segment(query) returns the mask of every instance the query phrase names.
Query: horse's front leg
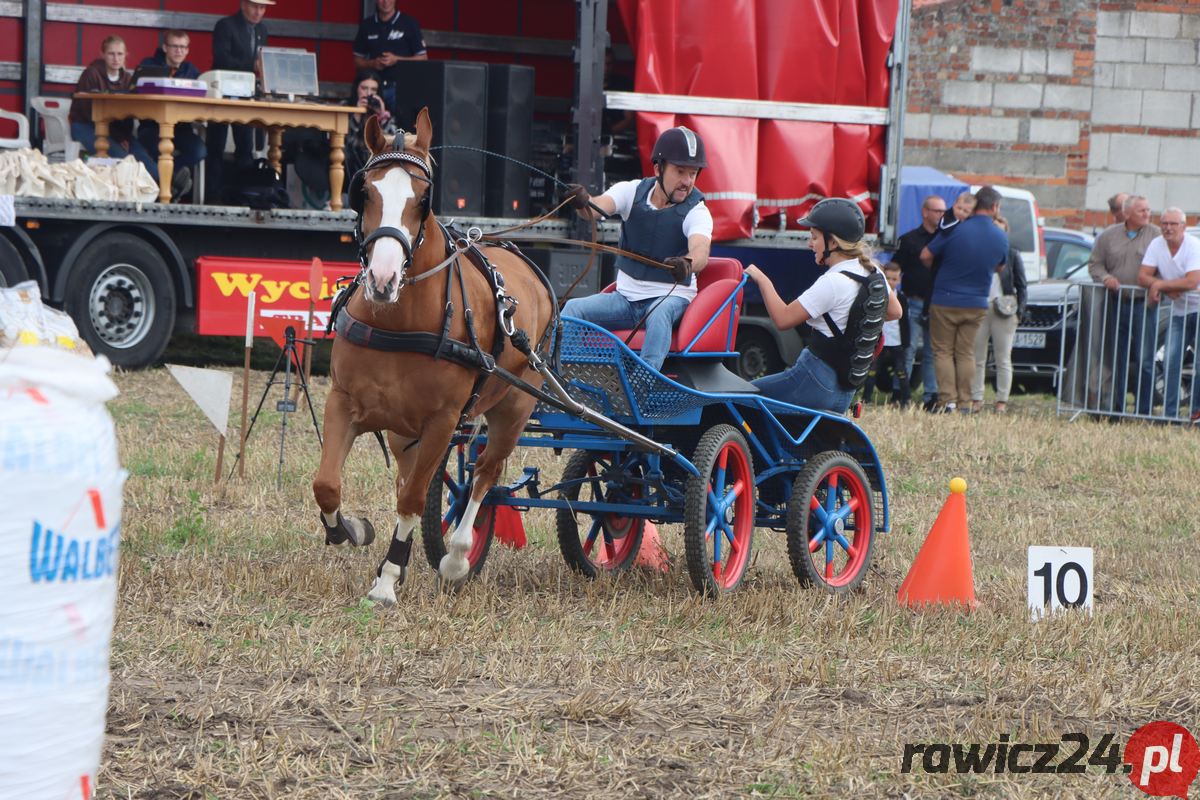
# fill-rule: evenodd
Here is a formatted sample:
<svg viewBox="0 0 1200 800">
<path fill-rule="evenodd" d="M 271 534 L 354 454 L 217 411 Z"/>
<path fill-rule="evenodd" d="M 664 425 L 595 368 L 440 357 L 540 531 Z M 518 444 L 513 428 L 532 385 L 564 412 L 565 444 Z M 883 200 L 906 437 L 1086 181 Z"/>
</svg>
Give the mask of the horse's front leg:
<svg viewBox="0 0 1200 800">
<path fill-rule="evenodd" d="M 336 388 L 328 395 L 324 415 L 324 437 L 320 465 L 313 483 L 313 492 L 319 507 L 327 545 L 338 545 L 348 541 L 354 546 L 367 546 L 374 540 L 375 532 L 369 521 L 364 518 L 345 517 L 340 513 L 341 497 L 341 475 L 344 463 L 359 432 L 351 423 L 349 410 L 350 402 L 344 391 Z"/>
<path fill-rule="evenodd" d="M 393 451 L 397 455 L 399 471 L 396 483 L 396 521 L 388 551 L 376 571 L 376 578 L 368 594 L 369 599 L 391 606 L 397 602 L 395 586 L 404 582 L 411 553 L 413 532 L 421 520 L 429 484 L 440 465 L 453 432 L 454 422 L 439 421 L 434 429 L 427 427 L 422 433 L 416 447 L 408 447 L 412 440 L 389 436 Z"/>
</svg>

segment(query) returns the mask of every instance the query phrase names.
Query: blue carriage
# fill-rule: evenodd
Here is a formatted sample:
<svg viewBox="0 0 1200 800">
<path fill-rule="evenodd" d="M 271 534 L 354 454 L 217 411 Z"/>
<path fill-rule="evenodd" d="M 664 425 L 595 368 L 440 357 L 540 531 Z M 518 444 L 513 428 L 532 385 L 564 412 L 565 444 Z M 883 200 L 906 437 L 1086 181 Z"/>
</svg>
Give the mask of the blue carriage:
<svg viewBox="0 0 1200 800">
<path fill-rule="evenodd" d="M 882 466 L 868 436 L 849 418 L 806 409 L 759 396 L 754 386 L 728 371 L 746 278 L 738 261 L 713 257 L 699 277 L 699 290 L 675 332 L 671 353 L 660 372 L 648 366 L 637 354 L 641 333 L 611 332 L 584 321 L 564 316 L 559 385 L 572 402 L 540 404 L 518 445 L 569 452 L 561 478 L 548 484 L 537 467 L 526 467 L 517 481 L 493 488 L 476 523 L 474 545 L 468 555 L 474 573 L 481 569 L 489 551 L 499 507 L 555 509 L 558 540 L 565 560 L 572 568 L 589 577 L 630 566 L 636 558 L 647 522 L 683 524 L 687 570 L 696 591 L 715 596 L 738 587 L 751 561 L 755 527 L 786 532 L 790 566 L 800 582 L 840 593 L 859 586 L 869 566 L 876 536 L 889 530 L 888 498 Z M 443 537 L 463 515 L 475 456 L 486 444 L 486 433 L 474 438 L 462 430 L 453 441 L 441 479 L 431 483 L 422 528 L 425 553 L 435 569 L 445 551 Z"/>
</svg>

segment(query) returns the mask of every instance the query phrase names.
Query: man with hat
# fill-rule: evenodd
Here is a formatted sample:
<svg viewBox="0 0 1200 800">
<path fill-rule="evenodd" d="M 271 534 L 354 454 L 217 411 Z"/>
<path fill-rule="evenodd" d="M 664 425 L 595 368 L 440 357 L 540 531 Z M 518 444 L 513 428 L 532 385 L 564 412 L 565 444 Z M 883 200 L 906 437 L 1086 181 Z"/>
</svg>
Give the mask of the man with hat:
<svg viewBox="0 0 1200 800">
<path fill-rule="evenodd" d="M 213 69 L 258 73 L 258 54 L 268 41 L 267 27 L 263 21 L 268 6 L 275 6 L 275 0 L 240 0 L 240 12 L 218 20 L 213 32 Z M 223 160 L 229 125 L 221 123 L 209 123 L 206 140 L 207 152 L 207 202 L 217 204 L 224 203 Z M 236 124 L 232 126 L 235 148 L 235 164 L 239 169 L 251 167 L 253 161 L 254 141 L 254 130 L 251 126 Z"/>
<path fill-rule="evenodd" d="M 617 183 L 603 194 L 592 198 L 584 187 L 570 184 L 571 204 L 583 219 L 595 219 L 596 213 L 589 202 L 609 215 L 620 215 L 623 221 L 619 248 L 667 265 L 669 272 L 623 255 L 616 259 L 618 273 L 615 292 L 568 300 L 563 314 L 583 319 L 611 330 L 628 330 L 642 322 L 645 330 L 641 356 L 654 369 L 660 368 L 670 348 L 673 328 L 697 292 L 695 274 L 703 270 L 708 261 L 713 227 L 712 217 L 695 185 L 701 170 L 707 166 L 703 142 L 697 134 L 682 125 L 665 131 L 657 140 L 652 155 L 655 177 Z"/>
</svg>

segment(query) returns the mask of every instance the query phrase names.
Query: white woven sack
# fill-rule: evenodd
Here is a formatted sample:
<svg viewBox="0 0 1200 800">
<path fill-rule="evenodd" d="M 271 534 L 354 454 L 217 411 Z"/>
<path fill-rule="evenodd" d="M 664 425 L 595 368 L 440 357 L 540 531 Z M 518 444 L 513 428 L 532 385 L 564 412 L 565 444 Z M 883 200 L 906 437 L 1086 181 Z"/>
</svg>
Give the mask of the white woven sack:
<svg viewBox="0 0 1200 800">
<path fill-rule="evenodd" d="M 0 530 L 0 694 L 0 799 L 83 798 L 95 790 L 104 732 L 109 678 L 109 649 L 115 604 L 124 472 L 119 467 L 114 426 L 103 404 L 116 394 L 106 358 L 94 358 L 62 343 L 78 332 L 62 329 L 62 318 L 52 314 L 40 319 L 27 285 L 0 290 L 0 330 L 7 332 L 0 353 L 0 397 L 4 398 L 0 424 Z"/>
</svg>

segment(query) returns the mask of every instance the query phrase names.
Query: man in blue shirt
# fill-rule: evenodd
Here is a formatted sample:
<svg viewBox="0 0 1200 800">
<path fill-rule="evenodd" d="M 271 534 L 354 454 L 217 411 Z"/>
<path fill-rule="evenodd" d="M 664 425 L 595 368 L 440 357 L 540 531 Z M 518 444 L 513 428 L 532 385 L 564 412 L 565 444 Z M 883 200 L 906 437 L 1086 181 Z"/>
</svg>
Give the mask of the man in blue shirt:
<svg viewBox="0 0 1200 800">
<path fill-rule="evenodd" d="M 969 412 L 971 395 L 970 386 L 975 369 L 974 358 L 975 339 L 986 314 L 990 289 L 997 272 L 1005 264 L 1009 247 L 1007 235 L 994 222 L 1000 210 L 1001 196 L 993 187 L 985 186 L 976 193 L 976 203 L 973 215 L 957 225 L 951 234 L 936 237 L 921 251 L 921 261 L 930 266 L 937 257 L 941 258 L 930 301 L 930 327 L 941 410 L 952 411 L 959 408 Z"/>
<path fill-rule="evenodd" d="M 356 70 L 375 70 L 383 76 L 383 84 L 380 91 L 389 112 L 395 114 L 395 87 L 399 71 L 395 66 L 402 61 L 428 60 L 424 38 L 417 20 L 411 16 L 399 12 L 396 8 L 396 0 L 376 0 L 377 13 L 361 20 L 353 46 L 353 53 Z"/>
</svg>

